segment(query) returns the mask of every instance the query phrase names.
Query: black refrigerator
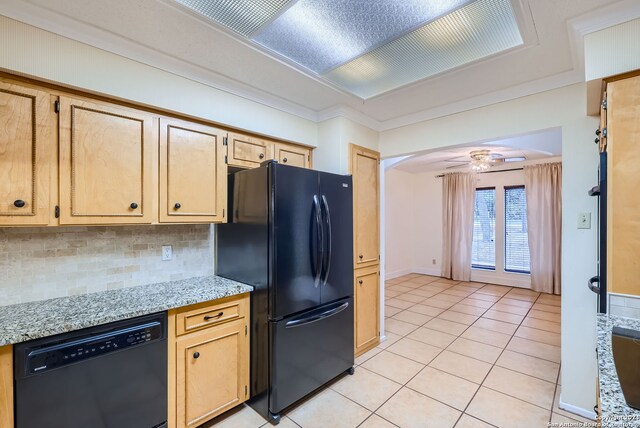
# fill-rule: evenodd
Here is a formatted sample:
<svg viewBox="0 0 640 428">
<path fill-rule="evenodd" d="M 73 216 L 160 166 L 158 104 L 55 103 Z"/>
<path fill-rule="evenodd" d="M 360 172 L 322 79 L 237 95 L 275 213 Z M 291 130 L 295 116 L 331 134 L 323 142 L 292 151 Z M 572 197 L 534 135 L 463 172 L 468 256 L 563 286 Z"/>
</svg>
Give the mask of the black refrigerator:
<svg viewBox="0 0 640 428">
<path fill-rule="evenodd" d="M 597 249 L 598 259 L 598 275 L 591 277 L 588 281 L 588 288 L 599 296 L 597 305 L 599 313 L 607 313 L 607 210 L 607 152 L 605 151 L 599 153 L 598 185 L 589 190 L 589 196 L 598 197 L 598 245 Z"/>
<path fill-rule="evenodd" d="M 251 285 L 255 288 L 251 296 L 251 394 L 250 405 L 272 423 L 278 423 L 281 411 L 344 372 L 353 373 L 354 355 L 353 255 L 352 177 L 289 166 L 270 161 L 255 169 L 239 171 L 229 175 L 228 223 L 216 227 L 216 270 L 218 275 Z"/>
</svg>

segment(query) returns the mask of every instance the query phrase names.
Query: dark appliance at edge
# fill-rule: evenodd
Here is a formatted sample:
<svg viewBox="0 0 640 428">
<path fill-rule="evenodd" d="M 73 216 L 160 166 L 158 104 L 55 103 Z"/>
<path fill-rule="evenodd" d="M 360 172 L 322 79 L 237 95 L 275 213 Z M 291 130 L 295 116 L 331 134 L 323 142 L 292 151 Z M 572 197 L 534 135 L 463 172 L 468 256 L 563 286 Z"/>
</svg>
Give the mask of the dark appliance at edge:
<svg viewBox="0 0 640 428">
<path fill-rule="evenodd" d="M 327 173 L 284 165 L 269 160 L 256 169 L 239 171 L 229 175 L 229 210 L 228 223 L 218 225 L 216 231 L 217 275 L 252 285 L 255 289 L 251 298 L 251 407 L 276 425 L 283 410 L 345 371 L 353 373 L 354 349 L 352 178 L 348 176 Z"/>
<path fill-rule="evenodd" d="M 598 259 L 598 275 L 591 277 L 588 281 L 588 286 L 594 293 L 598 294 L 598 312 L 603 313 L 607 313 L 607 224 L 607 151 L 599 152 L 598 185 L 589 190 L 589 196 L 598 197 L 598 245 L 597 249 Z"/>
</svg>

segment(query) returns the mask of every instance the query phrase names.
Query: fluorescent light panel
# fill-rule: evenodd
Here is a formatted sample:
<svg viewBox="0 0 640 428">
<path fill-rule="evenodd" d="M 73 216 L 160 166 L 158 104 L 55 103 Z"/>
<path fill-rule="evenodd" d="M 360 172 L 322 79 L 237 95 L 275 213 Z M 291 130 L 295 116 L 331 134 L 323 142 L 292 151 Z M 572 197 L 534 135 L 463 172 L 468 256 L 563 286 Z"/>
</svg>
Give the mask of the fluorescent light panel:
<svg viewBox="0 0 640 428">
<path fill-rule="evenodd" d="M 469 0 L 299 0 L 252 38 L 255 42 L 290 59 L 300 65 L 316 73 L 321 74 L 354 59 L 392 39 L 396 38 L 469 2 Z"/>
<path fill-rule="evenodd" d="M 325 78 L 348 91 L 366 99 L 408 84 L 443 72 L 517 46 L 523 43 L 515 15 L 509 0 L 478 0 L 453 12 L 324 74 Z"/>
<path fill-rule="evenodd" d="M 248 37 L 276 16 L 282 8 L 286 6 L 291 0 L 176 0 L 177 2 L 206 17 L 230 29 Z"/>
</svg>

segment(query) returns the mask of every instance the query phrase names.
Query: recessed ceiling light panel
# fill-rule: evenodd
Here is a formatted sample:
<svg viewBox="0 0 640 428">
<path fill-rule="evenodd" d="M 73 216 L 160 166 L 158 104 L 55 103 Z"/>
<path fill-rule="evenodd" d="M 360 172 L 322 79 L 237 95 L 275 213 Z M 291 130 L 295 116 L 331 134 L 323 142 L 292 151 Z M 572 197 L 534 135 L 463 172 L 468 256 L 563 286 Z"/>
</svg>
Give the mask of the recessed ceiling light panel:
<svg viewBox="0 0 640 428">
<path fill-rule="evenodd" d="M 524 44 L 510 0 L 477 0 L 426 25 L 324 74 L 325 78 L 339 86 L 365 99 L 506 50 Z"/>
<path fill-rule="evenodd" d="M 258 43 L 317 73 L 322 73 L 347 62 L 377 47 L 449 12 L 468 3 L 470 0 L 299 0 L 271 23 L 260 30 L 251 39 Z"/>
<path fill-rule="evenodd" d="M 179 3 L 206 17 L 247 37 L 274 18 L 280 11 L 284 7 L 292 0 L 175 0 Z"/>
</svg>

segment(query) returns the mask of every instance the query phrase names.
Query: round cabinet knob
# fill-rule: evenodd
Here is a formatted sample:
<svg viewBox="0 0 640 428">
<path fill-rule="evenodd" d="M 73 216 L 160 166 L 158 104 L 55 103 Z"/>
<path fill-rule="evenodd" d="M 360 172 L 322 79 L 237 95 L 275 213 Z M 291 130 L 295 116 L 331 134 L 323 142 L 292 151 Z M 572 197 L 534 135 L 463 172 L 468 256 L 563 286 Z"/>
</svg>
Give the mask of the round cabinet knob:
<svg viewBox="0 0 640 428">
<path fill-rule="evenodd" d="M 599 136 L 601 134 L 601 130 L 599 129 L 598 128 L 595 132 L 596 136 Z"/>
<path fill-rule="evenodd" d="M 175 203 L 174 207 L 176 211 L 177 210 L 181 208 L 181 204 L 179 203 Z"/>
<path fill-rule="evenodd" d="M 133 210 L 137 209 L 138 208 L 138 204 L 134 202 L 130 204 L 130 208 Z"/>
<path fill-rule="evenodd" d="M 20 208 L 24 207 L 26 205 L 25 201 L 21 200 L 17 200 L 13 203 L 15 207 Z"/>
<path fill-rule="evenodd" d="M 259 159 L 264 159 L 265 155 L 262 153 L 259 154 Z"/>
<path fill-rule="evenodd" d="M 363 280 L 359 280 L 358 282 L 361 286 L 363 284 Z"/>
<path fill-rule="evenodd" d="M 363 260 L 361 259 L 363 259 L 363 255 L 361 253 L 359 256 L 359 259 Z"/>
<path fill-rule="evenodd" d="M 200 353 L 196 351 L 193 355 L 194 360 L 195 359 L 198 359 L 200 357 Z"/>
<path fill-rule="evenodd" d="M 283 163 L 287 163 L 288 159 L 286 157 L 284 158 L 283 159 Z"/>
</svg>

